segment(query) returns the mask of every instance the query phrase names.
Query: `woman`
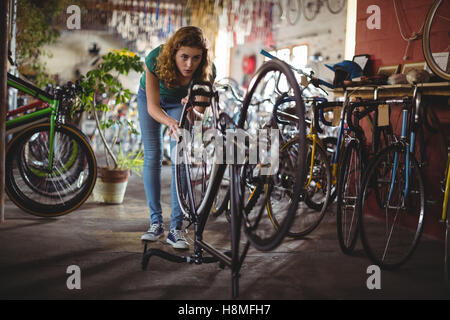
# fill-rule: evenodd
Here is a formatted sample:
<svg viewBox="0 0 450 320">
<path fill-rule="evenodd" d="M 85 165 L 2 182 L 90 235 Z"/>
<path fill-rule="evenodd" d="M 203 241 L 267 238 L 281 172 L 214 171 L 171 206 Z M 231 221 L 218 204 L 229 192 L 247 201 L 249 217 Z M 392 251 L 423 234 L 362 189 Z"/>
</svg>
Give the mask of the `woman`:
<svg viewBox="0 0 450 320">
<path fill-rule="evenodd" d="M 182 110 L 182 99 L 185 103 L 190 82 L 194 79 L 205 81 L 212 80 L 208 77 L 212 74 L 212 66 L 208 51 L 207 41 L 201 29 L 193 26 L 181 27 L 165 44 L 151 51 L 145 59 L 146 69 L 141 79 L 138 94 L 138 108 L 144 152 L 144 163 L 143 174 L 144 186 L 150 212 L 150 228 L 140 239 L 154 242 L 164 234 L 164 230 L 160 200 L 161 186 L 162 146 L 161 123 L 169 127 L 171 155 L 176 143 L 175 141 L 179 127 L 179 121 Z M 188 249 L 188 245 L 181 231 L 183 216 L 176 193 L 174 160 L 172 163 L 172 179 L 171 186 L 172 208 L 169 234 L 166 241 L 176 249 Z"/>
</svg>

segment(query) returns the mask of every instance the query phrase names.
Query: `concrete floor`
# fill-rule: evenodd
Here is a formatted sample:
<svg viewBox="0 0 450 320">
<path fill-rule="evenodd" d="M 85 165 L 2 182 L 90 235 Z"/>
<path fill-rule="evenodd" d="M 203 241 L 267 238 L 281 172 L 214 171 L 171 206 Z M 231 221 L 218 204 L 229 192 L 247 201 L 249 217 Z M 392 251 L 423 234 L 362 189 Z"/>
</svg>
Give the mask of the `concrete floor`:
<svg viewBox="0 0 450 320">
<path fill-rule="evenodd" d="M 43 219 L 26 214 L 6 200 L 6 223 L 0 225 L 0 299 L 143 299 L 210 300 L 231 298 L 231 273 L 229 269 L 220 269 L 217 263 L 198 265 L 172 263 L 156 257 L 152 258 L 146 271 L 140 270 L 143 247 L 139 237 L 147 230 L 149 223 L 145 197 L 141 177 L 131 176 L 124 202 L 120 205 L 104 205 L 89 201 L 74 212 L 60 218 Z M 372 264 L 365 256 L 360 243 L 353 257 L 346 256 L 340 251 L 336 235 L 335 217 L 327 214 L 320 227 L 304 240 L 287 240 L 275 250 L 262 253 L 250 248 L 241 270 L 240 287 L 240 299 L 277 299 L 450 299 L 450 294 L 445 287 L 443 275 L 443 243 L 424 236 L 413 257 L 406 265 L 395 271 L 381 271 L 381 289 L 368 290 L 366 283 L 368 278 L 367 267 Z M 204 236 L 205 240 L 217 248 L 227 250 L 229 246 L 228 225 L 224 217 L 209 221 Z M 167 221 L 170 213 L 170 168 L 164 166 L 162 198 L 164 215 Z M 66 273 L 70 265 L 78 265 L 81 271 L 81 289 L 69 290 L 66 283 L 71 274 Z M 170 251 L 174 251 L 163 238 L 152 246 Z"/>
</svg>

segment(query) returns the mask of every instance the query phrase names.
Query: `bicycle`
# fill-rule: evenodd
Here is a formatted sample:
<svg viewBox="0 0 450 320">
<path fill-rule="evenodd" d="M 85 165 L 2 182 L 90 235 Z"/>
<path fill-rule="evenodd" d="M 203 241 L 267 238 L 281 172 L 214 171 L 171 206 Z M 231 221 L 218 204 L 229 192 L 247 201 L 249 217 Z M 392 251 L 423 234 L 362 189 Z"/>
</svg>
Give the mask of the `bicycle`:
<svg viewBox="0 0 450 320">
<path fill-rule="evenodd" d="M 338 135 L 336 139 L 336 147 L 332 161 L 332 169 L 330 175 L 327 169 L 321 171 L 332 177 L 322 180 L 327 182 L 327 186 L 331 186 L 331 190 L 325 193 L 325 201 L 316 204 L 309 195 L 304 200 L 309 207 L 321 212 L 315 219 L 309 219 L 303 212 L 297 220 L 301 221 L 300 225 L 309 224 L 309 228 L 302 227 L 296 232 L 290 231 L 289 235 L 295 237 L 302 237 L 316 228 L 323 217 L 325 208 L 337 197 L 337 227 L 339 244 L 344 253 L 349 254 L 353 251 L 357 238 L 359 225 L 356 207 L 356 201 L 360 188 L 352 189 L 354 180 L 361 183 L 363 171 L 368 161 L 370 155 L 366 149 L 366 139 L 363 131 L 359 126 L 359 120 L 367 116 L 373 128 L 373 147 L 374 153 L 381 148 L 382 143 L 386 143 L 387 137 L 391 131 L 390 125 L 378 127 L 378 104 L 373 104 L 361 113 L 352 111 L 357 107 L 365 106 L 364 102 L 350 104 L 348 91 L 344 97 L 344 102 L 329 102 L 322 98 L 313 98 L 314 122 L 316 126 L 312 126 L 307 138 L 313 152 L 319 144 L 318 150 L 322 150 L 320 159 L 324 158 L 324 152 L 323 142 L 319 140 L 316 131 L 320 131 L 319 118 L 327 125 L 333 125 L 324 119 L 323 110 L 327 108 L 341 108 L 341 114 Z M 310 79 L 315 86 L 322 84 L 329 86 L 329 84 L 313 77 L 290 65 L 293 70 Z M 311 178 L 315 168 L 314 152 L 308 159 Z M 277 59 L 263 50 L 261 53 L 270 58 Z M 370 112 L 375 112 L 375 122 L 370 116 Z M 374 98 L 378 96 L 378 88 L 374 89 Z M 352 117 L 355 113 L 356 120 L 355 125 L 353 125 Z M 278 88 L 277 82 L 274 88 Z"/>
<path fill-rule="evenodd" d="M 73 211 L 86 201 L 92 191 L 96 181 L 97 169 L 96 158 L 86 137 L 81 131 L 67 121 L 70 108 L 76 89 L 75 85 L 69 83 L 61 88 L 56 88 L 54 95 L 45 92 L 31 84 L 8 73 L 7 78 L 8 85 L 41 101 L 10 111 L 6 116 L 15 117 L 6 121 L 6 135 L 14 134 L 6 149 L 5 168 L 6 192 L 11 200 L 20 208 L 30 214 L 42 217 L 54 217 L 63 215 Z M 32 111 L 39 104 L 42 108 Z"/>
<path fill-rule="evenodd" d="M 364 174 L 360 193 L 357 200 L 358 211 L 360 224 L 361 240 L 365 251 L 371 261 L 384 269 L 394 269 L 405 263 L 412 255 L 418 243 L 422 233 L 425 213 L 425 195 L 423 179 L 420 167 L 415 157 L 416 133 L 421 123 L 419 117 L 421 105 L 420 92 L 416 85 L 412 98 L 401 99 L 397 102 L 403 104 L 401 133 L 400 138 L 393 137 L 393 141 L 372 158 Z"/>
<path fill-rule="evenodd" d="M 423 53 L 428 66 L 437 76 L 445 80 L 450 80 L 450 64 L 449 66 L 445 60 L 446 69 L 444 70 L 438 63 L 441 54 L 443 58 L 448 60 L 448 56 L 450 49 L 448 45 L 448 41 L 443 41 L 434 35 L 444 35 L 444 40 L 449 31 L 450 11 L 450 0 L 434 0 L 427 14 L 424 24 L 422 44 Z"/>
<path fill-rule="evenodd" d="M 307 143 L 306 177 L 304 201 L 307 206 L 313 210 L 309 210 L 299 205 L 299 211 L 288 233 L 288 237 L 300 238 L 312 232 L 320 223 L 325 215 L 331 191 L 331 171 L 329 165 L 329 160 L 324 146 L 318 135 L 318 122 L 305 120 L 311 124 L 306 137 Z M 277 124 L 287 125 L 298 120 L 295 115 L 288 112 L 290 110 L 279 111 L 279 107 L 286 101 L 280 101 L 274 105 L 273 117 Z M 272 203 L 274 198 L 280 198 L 286 195 L 283 190 L 275 189 L 267 200 L 267 212 L 275 228 L 279 227 L 278 219 Z M 298 142 L 295 133 L 294 136 L 286 139 L 282 138 L 283 143 L 280 149 L 280 155 L 289 154 L 289 150 L 293 149 L 298 153 L 300 150 L 297 145 Z M 275 209 L 280 210 L 280 204 L 286 203 L 283 200 L 278 199 L 278 205 Z M 314 112 L 314 118 L 318 117 L 318 113 Z"/>
<path fill-rule="evenodd" d="M 183 133 L 178 141 L 175 154 L 176 184 L 180 206 L 190 225 L 194 224 L 194 255 L 187 257 L 174 256 L 158 249 L 144 249 L 142 265 L 145 270 L 151 256 L 156 255 L 174 262 L 186 262 L 199 264 L 220 261 L 221 265 L 230 267 L 232 274 L 232 298 L 238 297 L 238 285 L 239 271 L 250 245 L 261 251 L 271 250 L 280 244 L 288 231 L 293 220 L 303 191 L 306 154 L 298 154 L 296 159 L 284 165 L 283 169 L 288 169 L 290 174 L 290 188 L 291 198 L 289 208 L 280 219 L 280 227 L 276 230 L 266 230 L 262 217 L 267 197 L 275 186 L 280 184 L 274 179 L 281 170 L 270 166 L 267 171 L 273 175 L 263 175 L 261 171 L 266 159 L 258 159 L 255 165 L 251 161 L 251 154 L 246 152 L 246 146 L 237 142 L 239 136 L 231 134 L 241 132 L 244 138 L 249 138 L 245 131 L 252 126 L 246 121 L 252 108 L 251 102 L 257 86 L 268 72 L 280 72 L 290 85 L 289 91 L 295 99 L 289 104 L 297 110 L 299 133 L 299 147 L 304 150 L 306 145 L 304 118 L 304 105 L 298 85 L 292 72 L 287 65 L 279 61 L 269 61 L 261 66 L 256 73 L 243 102 L 236 129 L 227 132 L 227 116 L 219 112 L 218 103 L 218 95 L 210 83 L 200 83 L 198 88 L 191 87 L 188 101 L 184 107 L 180 121 L 180 127 Z M 228 165 L 231 179 L 230 199 L 231 207 L 231 252 L 225 253 L 217 250 L 203 240 L 203 232 L 224 173 Z M 192 107 L 200 103 L 193 100 L 196 95 L 210 96 L 211 101 L 205 105 L 205 112 L 197 113 Z M 239 248 L 241 227 L 248 240 L 240 255 Z M 249 194 L 244 185 L 247 181 L 257 187 Z M 189 120 L 193 114 L 199 121 L 193 123 Z M 203 257 L 203 251 L 208 252 L 213 257 Z M 224 141 L 227 148 L 226 153 L 222 153 Z M 207 134 L 210 129 L 209 136 L 199 139 L 202 134 Z M 230 160 L 228 164 L 223 161 L 225 155 Z M 218 149 L 213 148 L 212 137 Z M 206 155 L 197 159 L 195 154 Z M 259 128 L 265 128 L 263 123 Z"/>
<path fill-rule="evenodd" d="M 343 253 L 348 254 L 352 253 L 356 244 L 360 224 L 359 215 L 357 209 L 357 200 L 361 191 L 362 179 L 365 170 L 371 157 L 378 151 L 382 144 L 386 144 L 386 135 L 392 132 L 390 123 L 378 123 L 378 114 L 380 106 L 390 102 L 377 100 L 371 101 L 361 100 L 347 103 L 347 108 L 342 112 L 346 114 L 346 123 L 348 127 L 343 137 L 342 145 L 343 149 L 339 166 L 339 178 L 337 184 L 337 209 L 336 213 L 337 221 L 338 240 Z M 372 138 L 373 152 L 369 153 L 367 141 L 364 131 L 360 125 L 360 121 L 367 117 L 372 127 Z M 375 112 L 374 118 L 370 115 Z"/>
<path fill-rule="evenodd" d="M 341 157 L 340 147 L 344 130 L 345 112 L 341 113 L 341 118 L 335 153 L 333 159 L 333 171 L 331 172 L 329 166 L 329 159 L 324 144 L 318 136 L 318 132 L 322 132 L 319 123 L 319 119 L 327 125 L 333 125 L 324 119 L 323 110 L 329 108 L 343 108 L 343 102 L 329 102 L 323 98 L 306 98 L 305 101 L 312 101 L 313 120 L 310 125 L 310 131 L 307 136 L 308 153 L 307 160 L 307 174 L 309 174 L 305 188 L 305 202 L 308 206 L 316 211 L 316 213 L 311 212 L 298 214 L 296 220 L 288 235 L 296 238 L 302 237 L 311 232 L 318 226 L 324 215 L 327 207 L 336 197 L 338 171 L 337 170 Z M 304 83 L 304 91 L 310 83 L 319 88 L 321 84 L 331 88 L 332 85 L 305 72 L 290 65 L 287 65 L 294 71 L 310 80 L 308 84 Z M 269 201 L 268 206 L 269 216 L 277 228 L 277 222 L 276 217 L 272 217 L 272 212 Z M 260 53 L 275 61 L 280 60 L 262 49 Z M 274 89 L 279 92 L 279 80 L 275 79 Z M 282 149 L 288 146 L 293 146 L 295 138 L 284 145 Z M 283 112 L 284 117 L 292 117 Z M 279 122 L 278 117 L 273 117 Z M 277 106 L 273 110 L 278 111 Z"/>
<path fill-rule="evenodd" d="M 305 195 L 304 199 L 307 206 L 314 210 L 307 211 L 302 207 L 298 208 L 303 212 L 297 215 L 287 235 L 290 237 L 298 238 L 302 237 L 311 232 L 318 226 L 325 214 L 331 189 L 331 173 L 327 154 L 317 133 L 318 121 L 309 121 L 310 125 L 310 131 L 307 135 L 307 161 L 308 167 L 305 188 Z M 284 154 L 289 149 L 298 149 L 297 142 L 296 131 L 288 130 L 281 130 L 284 128 L 292 128 L 291 123 L 297 122 L 298 118 L 287 108 L 282 107 L 294 99 L 281 95 L 273 107 L 272 116 L 273 121 L 272 126 L 281 132 L 280 137 L 281 143 L 280 154 Z M 272 202 L 278 203 L 275 209 L 280 209 L 280 204 L 289 202 L 281 200 L 282 197 L 288 195 L 281 190 L 275 188 L 267 200 L 266 209 L 270 220 L 275 228 L 279 228 L 279 223 Z M 229 184 L 226 184 L 226 188 L 219 190 L 218 198 L 214 203 L 212 212 L 213 216 L 217 216 L 227 209 L 229 209 L 229 201 L 230 195 Z M 258 187 L 248 181 L 246 185 L 252 193 L 256 191 Z M 321 106 L 334 107 L 342 103 L 327 103 L 322 101 Z M 252 103 L 255 107 L 264 102 L 264 100 Z M 240 101 L 238 96 L 232 92 L 234 100 Z M 230 221 L 229 211 L 226 211 L 227 220 Z M 219 197 L 220 192 L 225 190 L 226 194 Z M 227 91 L 227 87 L 219 87 Z M 312 99 L 314 103 L 320 100 Z M 215 204 L 219 204 L 216 210 Z M 248 202 L 252 201 L 250 196 Z M 272 199 L 278 197 L 277 201 Z M 222 181 L 226 180 L 224 176 Z M 229 120 L 233 123 L 232 119 Z"/>
</svg>

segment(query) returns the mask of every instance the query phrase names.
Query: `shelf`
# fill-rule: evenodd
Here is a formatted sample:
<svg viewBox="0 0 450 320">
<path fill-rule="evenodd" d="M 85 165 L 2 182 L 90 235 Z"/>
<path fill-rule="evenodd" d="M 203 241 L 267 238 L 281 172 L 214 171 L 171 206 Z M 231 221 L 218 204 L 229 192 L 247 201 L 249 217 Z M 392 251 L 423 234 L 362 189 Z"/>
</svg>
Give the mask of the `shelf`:
<svg viewBox="0 0 450 320">
<path fill-rule="evenodd" d="M 381 85 L 378 86 L 374 85 L 372 86 L 365 84 L 359 87 L 347 87 L 346 89 L 354 98 L 355 96 L 367 99 L 368 98 L 372 98 L 375 88 L 378 88 L 378 97 L 381 98 L 393 97 L 406 96 L 412 96 L 414 88 L 413 85 L 407 84 Z M 424 83 L 419 86 L 424 96 L 445 96 L 450 97 L 450 82 L 435 82 L 433 83 Z M 340 97 L 344 95 L 344 89 L 340 88 L 332 91 L 332 92 L 336 97 Z"/>
</svg>

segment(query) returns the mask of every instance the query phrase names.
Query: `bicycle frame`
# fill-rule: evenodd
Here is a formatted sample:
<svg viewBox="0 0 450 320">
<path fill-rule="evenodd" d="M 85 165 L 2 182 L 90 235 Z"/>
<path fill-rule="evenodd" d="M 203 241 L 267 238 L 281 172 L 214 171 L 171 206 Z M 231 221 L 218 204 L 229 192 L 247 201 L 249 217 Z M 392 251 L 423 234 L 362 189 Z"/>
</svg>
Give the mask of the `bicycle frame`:
<svg viewBox="0 0 450 320">
<path fill-rule="evenodd" d="M 421 105 L 421 95 L 416 85 L 414 91 L 413 98 L 414 104 L 414 108 L 411 113 L 406 109 L 402 109 L 402 122 L 401 135 L 400 139 L 404 142 L 405 154 L 405 184 L 404 188 L 403 201 L 406 199 L 409 191 L 409 183 L 411 171 L 410 164 L 410 155 L 413 154 L 414 156 L 415 148 L 415 130 L 417 126 L 418 122 L 417 116 L 419 113 L 419 109 Z M 393 189 L 395 182 L 395 177 L 398 165 L 399 159 L 398 152 L 395 152 L 394 156 L 393 173 L 391 179 L 390 188 L 389 193 L 387 199 L 387 206 L 389 203 L 392 195 Z M 407 141 L 408 125 L 409 121 L 408 120 L 409 116 L 411 118 L 410 120 L 415 122 L 409 127 L 411 128 L 410 132 L 409 145 Z M 404 203 L 401 204 L 403 207 Z"/>
<path fill-rule="evenodd" d="M 55 97 L 45 92 L 31 84 L 24 81 L 8 73 L 7 76 L 7 82 L 8 86 L 18 89 L 20 91 L 24 92 L 37 99 L 46 103 L 48 107 L 36 111 L 28 114 L 22 115 L 6 121 L 6 134 L 12 134 L 30 125 L 38 122 L 45 121 L 45 119 L 49 119 L 50 123 L 48 170 L 51 171 L 53 165 L 54 147 L 54 142 L 56 118 L 59 110 L 59 100 Z M 21 109 L 22 112 L 30 109 L 36 105 L 32 104 Z M 10 113 L 10 115 L 16 114 L 18 111 Z"/>
</svg>

